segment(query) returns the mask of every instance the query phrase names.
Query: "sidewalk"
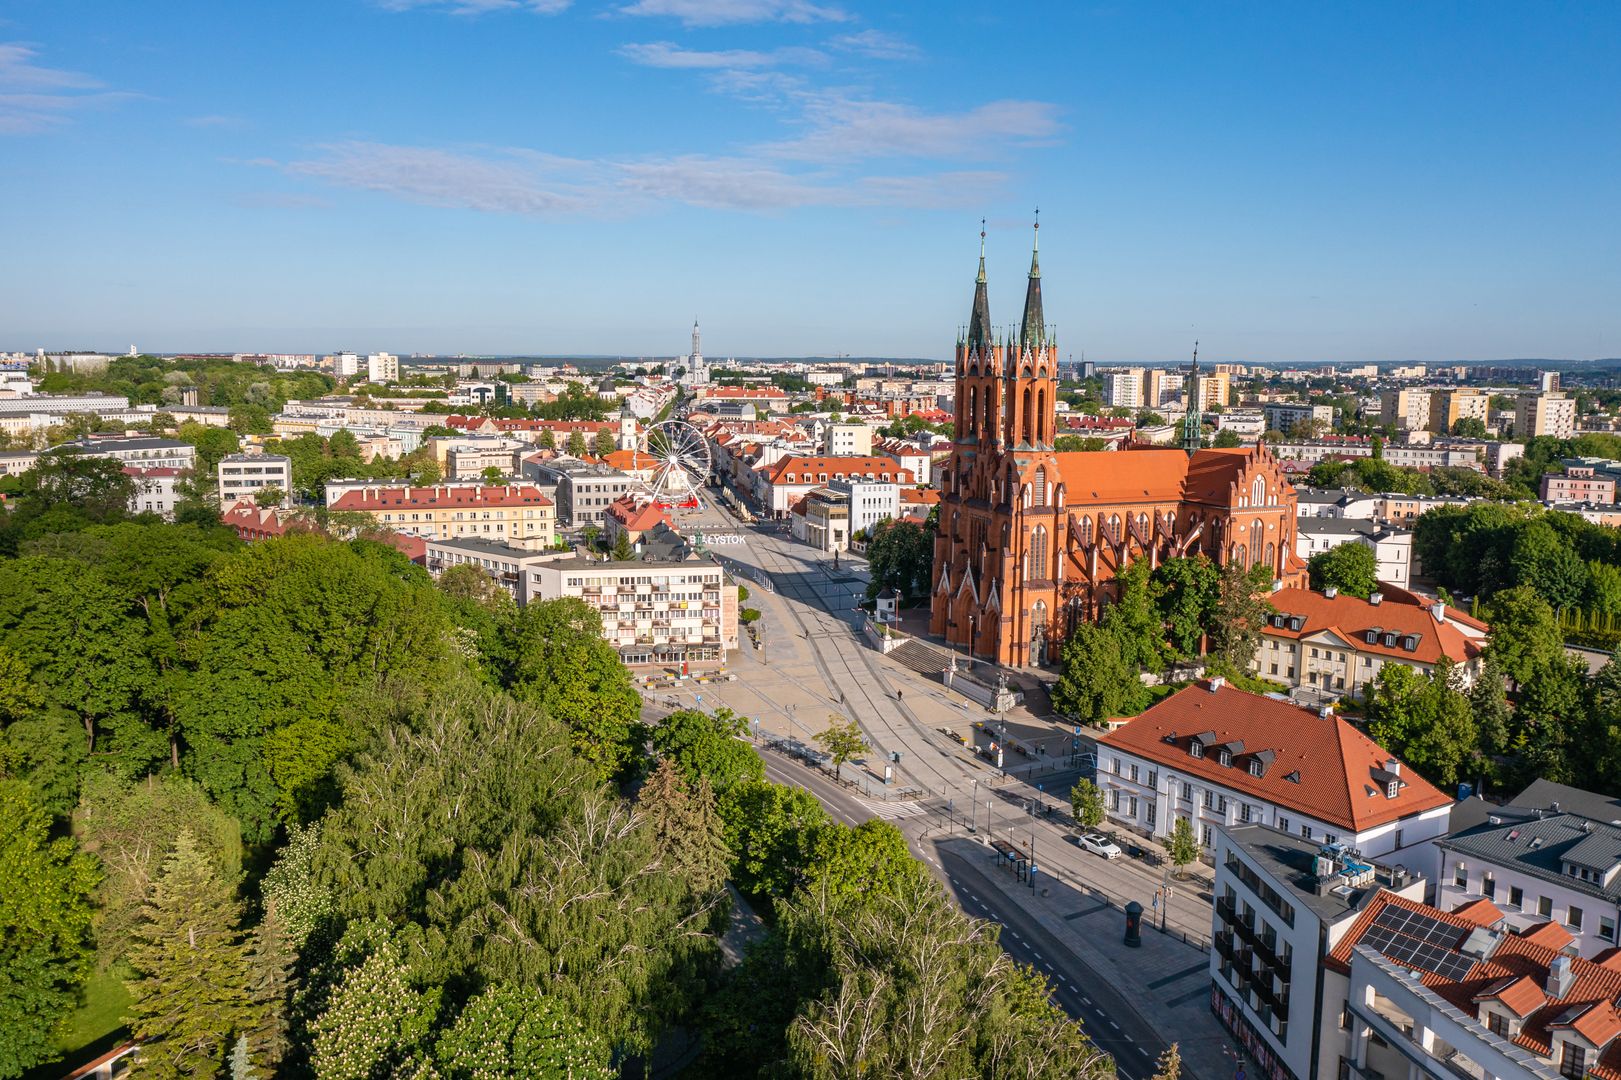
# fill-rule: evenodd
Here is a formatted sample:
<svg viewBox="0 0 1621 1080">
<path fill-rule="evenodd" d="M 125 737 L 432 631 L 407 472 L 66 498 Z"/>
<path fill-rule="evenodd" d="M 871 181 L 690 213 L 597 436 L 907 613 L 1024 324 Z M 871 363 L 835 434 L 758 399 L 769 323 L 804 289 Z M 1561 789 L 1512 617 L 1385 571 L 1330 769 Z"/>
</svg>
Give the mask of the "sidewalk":
<svg viewBox="0 0 1621 1080">
<path fill-rule="evenodd" d="M 1180 1043 L 1185 1076 L 1198 1080 L 1220 1080 L 1233 1074 L 1233 1063 L 1227 1052 L 1232 1041 L 1210 1010 L 1211 983 L 1207 953 L 1148 927 L 1149 911 L 1145 911 L 1141 947 L 1125 946 L 1123 909 L 1087 887 L 1049 880 L 1034 892 L 1003 871 L 987 875 L 1002 894 L 1004 904 L 1017 905 L 1100 976 L 1167 1040 Z M 972 839 L 936 838 L 932 843 L 973 859 L 989 859 L 988 850 Z"/>
</svg>

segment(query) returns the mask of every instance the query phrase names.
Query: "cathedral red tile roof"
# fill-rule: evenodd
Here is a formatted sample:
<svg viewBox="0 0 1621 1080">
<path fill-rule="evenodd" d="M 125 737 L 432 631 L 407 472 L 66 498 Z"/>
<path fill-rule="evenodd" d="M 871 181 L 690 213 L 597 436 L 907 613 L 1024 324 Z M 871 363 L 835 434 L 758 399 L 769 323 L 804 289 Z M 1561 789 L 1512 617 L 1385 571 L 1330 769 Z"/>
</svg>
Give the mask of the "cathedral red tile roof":
<svg viewBox="0 0 1621 1080">
<path fill-rule="evenodd" d="M 1056 454 L 1069 506 L 1142 502 L 1226 502 L 1231 485 L 1239 479 L 1256 451 L 1252 449 L 1214 449 L 1197 451 L 1191 458 L 1181 449 L 1147 449 L 1143 450 L 1067 452 Z"/>
<path fill-rule="evenodd" d="M 1389 753 L 1336 714 L 1325 717 L 1285 701 L 1207 682 L 1192 685 L 1166 698 L 1097 742 L 1357 834 L 1416 813 L 1451 805 L 1452 799 L 1410 770 L 1400 769 L 1396 798 L 1387 797 Z M 1216 748 L 1234 742 L 1243 743 L 1226 767 L 1219 763 Z M 1203 756 L 1193 757 L 1188 744 L 1200 735 L 1208 745 Z M 1249 762 L 1260 755 L 1265 762 L 1261 776 L 1251 775 Z"/>
</svg>

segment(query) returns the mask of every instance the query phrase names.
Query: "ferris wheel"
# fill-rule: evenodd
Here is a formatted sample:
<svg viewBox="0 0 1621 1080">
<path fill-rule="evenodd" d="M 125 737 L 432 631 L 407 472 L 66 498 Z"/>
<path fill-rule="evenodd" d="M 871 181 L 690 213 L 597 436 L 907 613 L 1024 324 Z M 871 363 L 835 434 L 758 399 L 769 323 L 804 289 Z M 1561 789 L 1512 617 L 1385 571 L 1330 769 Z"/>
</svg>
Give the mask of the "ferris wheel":
<svg viewBox="0 0 1621 1080">
<path fill-rule="evenodd" d="M 646 482 L 655 503 L 661 507 L 693 508 L 699 506 L 697 493 L 711 473 L 712 459 L 708 443 L 698 429 L 686 421 L 666 420 L 646 427 L 637 447 L 636 471 L 652 470 Z"/>
</svg>

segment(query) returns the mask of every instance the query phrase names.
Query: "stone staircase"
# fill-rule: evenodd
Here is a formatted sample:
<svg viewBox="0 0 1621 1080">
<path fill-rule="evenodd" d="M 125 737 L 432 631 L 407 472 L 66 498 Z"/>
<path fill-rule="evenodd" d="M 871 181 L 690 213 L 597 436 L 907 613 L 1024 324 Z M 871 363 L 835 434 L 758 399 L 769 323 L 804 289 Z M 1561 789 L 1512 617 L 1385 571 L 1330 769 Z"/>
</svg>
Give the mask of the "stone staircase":
<svg viewBox="0 0 1621 1080">
<path fill-rule="evenodd" d="M 937 681 L 941 680 L 941 675 L 950 665 L 950 655 L 916 638 L 911 638 L 894 647 L 888 654 L 888 658 L 911 670 Z"/>
</svg>

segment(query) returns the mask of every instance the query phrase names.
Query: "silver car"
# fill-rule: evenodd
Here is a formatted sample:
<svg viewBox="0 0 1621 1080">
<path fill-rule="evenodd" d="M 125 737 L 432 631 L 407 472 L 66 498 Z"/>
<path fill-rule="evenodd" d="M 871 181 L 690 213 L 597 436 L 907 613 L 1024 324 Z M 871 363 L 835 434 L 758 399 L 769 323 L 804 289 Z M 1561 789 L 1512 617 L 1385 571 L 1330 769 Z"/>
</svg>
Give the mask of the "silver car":
<svg viewBox="0 0 1621 1080">
<path fill-rule="evenodd" d="M 1120 847 L 1106 836 L 1099 833 L 1082 833 L 1076 839 L 1078 846 L 1088 851 L 1110 860 L 1120 858 L 1123 853 Z"/>
</svg>

